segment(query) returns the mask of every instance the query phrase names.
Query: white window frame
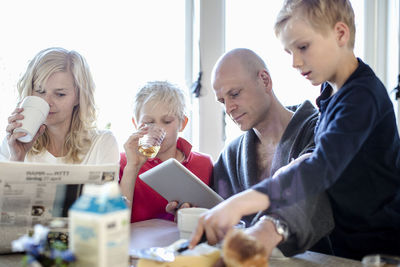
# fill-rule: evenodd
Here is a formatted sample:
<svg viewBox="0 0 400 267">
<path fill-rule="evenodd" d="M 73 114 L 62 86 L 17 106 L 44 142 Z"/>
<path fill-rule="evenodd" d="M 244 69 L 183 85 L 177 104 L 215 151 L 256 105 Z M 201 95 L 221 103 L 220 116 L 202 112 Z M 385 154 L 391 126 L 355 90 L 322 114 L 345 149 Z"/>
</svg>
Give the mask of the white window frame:
<svg viewBox="0 0 400 267">
<path fill-rule="evenodd" d="M 211 73 L 215 63 L 224 52 L 225 46 L 225 0 L 200 0 L 199 5 L 200 12 L 199 25 L 199 40 L 202 77 L 202 86 L 200 98 L 192 98 L 193 106 L 192 127 L 193 131 L 192 142 L 195 149 L 208 154 L 212 156 L 213 160 L 216 160 L 224 145 L 224 113 L 223 108 L 216 100 L 211 84 Z M 195 42 L 193 48 L 198 48 Z M 197 78 L 197 72 L 193 75 Z M 194 68 L 199 67 L 195 65 Z"/>
<path fill-rule="evenodd" d="M 385 1 L 377 0 L 364 0 L 365 11 L 364 30 L 365 28 L 364 37 L 364 58 L 366 63 L 368 63 L 387 88 L 390 98 L 392 99 L 397 118 L 399 133 L 400 131 L 400 99 L 395 100 L 393 90 L 398 84 L 398 77 L 400 66 L 400 53 L 399 49 L 400 37 L 400 32 L 399 28 L 400 20 L 400 7 L 399 0 L 389 0 Z"/>
</svg>

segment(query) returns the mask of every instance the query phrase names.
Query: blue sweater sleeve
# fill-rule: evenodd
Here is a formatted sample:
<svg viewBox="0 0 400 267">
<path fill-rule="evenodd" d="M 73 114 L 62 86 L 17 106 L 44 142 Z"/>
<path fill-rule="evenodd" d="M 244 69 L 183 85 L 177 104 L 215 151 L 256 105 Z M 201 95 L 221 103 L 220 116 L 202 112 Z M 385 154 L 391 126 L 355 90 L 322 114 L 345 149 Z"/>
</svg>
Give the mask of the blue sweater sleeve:
<svg viewBox="0 0 400 267">
<path fill-rule="evenodd" d="M 322 108 L 321 116 L 315 138 L 316 148 L 311 157 L 286 169 L 273 179 L 266 179 L 254 186 L 253 189 L 268 195 L 271 202 L 271 210 L 279 208 L 283 206 L 291 205 L 305 198 L 324 191 L 329 188 L 340 178 L 341 174 L 351 162 L 356 153 L 358 153 L 374 127 L 379 116 L 375 97 L 370 91 L 358 86 L 339 92 L 323 104 L 326 108 Z"/>
</svg>

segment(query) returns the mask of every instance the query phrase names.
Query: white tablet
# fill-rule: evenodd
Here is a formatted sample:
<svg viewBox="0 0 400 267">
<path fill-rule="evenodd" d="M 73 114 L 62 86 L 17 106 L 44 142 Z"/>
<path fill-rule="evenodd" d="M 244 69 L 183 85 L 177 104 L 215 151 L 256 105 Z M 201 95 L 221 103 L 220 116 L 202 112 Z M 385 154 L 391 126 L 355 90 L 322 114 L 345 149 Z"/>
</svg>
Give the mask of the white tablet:
<svg viewBox="0 0 400 267">
<path fill-rule="evenodd" d="M 190 203 L 194 206 L 199 207 L 212 208 L 224 199 L 220 196 L 195 175 L 175 159 L 171 158 L 143 173 L 139 175 L 141 179 L 161 195 L 170 202 L 175 200 L 182 204 L 185 202 Z"/>
</svg>

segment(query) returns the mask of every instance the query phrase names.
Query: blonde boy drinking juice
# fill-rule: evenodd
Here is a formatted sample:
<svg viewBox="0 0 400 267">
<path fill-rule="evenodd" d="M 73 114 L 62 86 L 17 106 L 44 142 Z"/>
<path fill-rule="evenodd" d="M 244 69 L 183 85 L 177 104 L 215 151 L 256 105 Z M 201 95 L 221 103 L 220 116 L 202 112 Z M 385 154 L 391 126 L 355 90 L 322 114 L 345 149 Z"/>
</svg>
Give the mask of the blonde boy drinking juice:
<svg viewBox="0 0 400 267">
<path fill-rule="evenodd" d="M 120 180 L 121 192 L 127 199 L 131 207 L 131 222 L 141 221 L 156 218 L 160 218 L 174 220 L 173 215 L 166 212 L 165 208 L 168 203 L 168 201 L 142 181 L 138 176 L 142 173 L 156 166 L 169 158 L 174 158 L 180 162 L 198 177 L 206 184 L 210 184 L 212 173 L 213 164 L 210 156 L 198 152 L 192 151 L 192 147 L 190 143 L 184 139 L 178 136 L 179 132 L 183 131 L 188 121 L 185 111 L 186 107 L 185 93 L 175 85 L 165 81 L 154 81 L 149 82 L 138 91 L 135 97 L 134 104 L 134 114 L 132 119 L 137 131 L 130 136 L 124 145 L 125 153 L 121 153 L 120 168 Z M 148 158 L 139 151 L 139 139 L 143 137 L 149 130 L 149 124 L 155 125 L 165 130 L 165 137 L 162 142 L 157 155 L 153 158 Z"/>
<path fill-rule="evenodd" d="M 275 25 L 276 35 L 281 41 L 285 50 L 292 58 L 292 66 L 314 85 L 321 85 L 321 95 L 316 99 L 321 115 L 315 134 L 316 148 L 310 157 L 285 167 L 270 179 L 266 179 L 248 190 L 231 198 L 217 206 L 202 217 L 191 245 L 196 244 L 205 229 L 208 236 L 222 235 L 244 215 L 267 209 L 271 210 L 292 204 L 304 198 L 326 190 L 331 202 L 336 227 L 329 236 L 334 255 L 359 259 L 367 254 L 380 253 L 400 255 L 400 144 L 393 107 L 384 86 L 368 65 L 354 55 L 353 51 L 355 36 L 354 14 L 349 0 L 287 0 L 280 12 Z"/>
</svg>

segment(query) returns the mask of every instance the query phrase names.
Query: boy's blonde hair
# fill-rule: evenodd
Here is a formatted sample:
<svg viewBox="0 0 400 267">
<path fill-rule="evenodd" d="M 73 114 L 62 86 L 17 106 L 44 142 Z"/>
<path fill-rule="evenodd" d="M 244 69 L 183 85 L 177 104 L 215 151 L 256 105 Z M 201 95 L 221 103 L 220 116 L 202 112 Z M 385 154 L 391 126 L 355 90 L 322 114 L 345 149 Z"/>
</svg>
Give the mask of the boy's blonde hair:
<svg viewBox="0 0 400 267">
<path fill-rule="evenodd" d="M 133 107 L 135 121 L 139 124 L 140 113 L 143 107 L 148 103 L 152 102 L 154 108 L 157 108 L 157 103 L 163 103 L 167 105 L 170 110 L 170 114 L 177 116 L 182 123 L 186 115 L 186 95 L 184 91 L 178 86 L 167 81 L 152 81 L 146 83 L 143 87 L 139 89 L 135 96 Z"/>
<path fill-rule="evenodd" d="M 64 144 L 64 151 L 67 151 L 65 158 L 67 162 L 78 163 L 82 161 L 82 156 L 86 154 L 91 145 L 91 138 L 96 128 L 95 124 L 96 118 L 96 111 L 94 97 L 95 86 L 87 62 L 80 54 L 75 51 L 69 51 L 65 49 L 57 47 L 41 50 L 30 62 L 25 73 L 17 84 L 18 91 L 20 100 L 27 96 L 32 94 L 34 90 L 41 90 L 51 75 L 57 72 L 70 72 L 74 79 L 75 90 L 79 100 L 78 105 L 74 107 L 72 114 L 71 125 Z M 44 151 L 50 142 L 47 130 L 40 136 L 28 154 L 38 154 Z"/>
<path fill-rule="evenodd" d="M 323 34 L 329 29 L 333 29 L 333 28 L 337 22 L 343 22 L 348 26 L 350 31 L 349 46 L 352 50 L 354 48 L 355 38 L 355 31 L 354 12 L 349 0 L 286 0 L 277 17 L 274 28 L 276 34 L 278 37 L 283 28 L 289 20 L 295 16 L 304 17 L 314 29 Z"/>
</svg>

